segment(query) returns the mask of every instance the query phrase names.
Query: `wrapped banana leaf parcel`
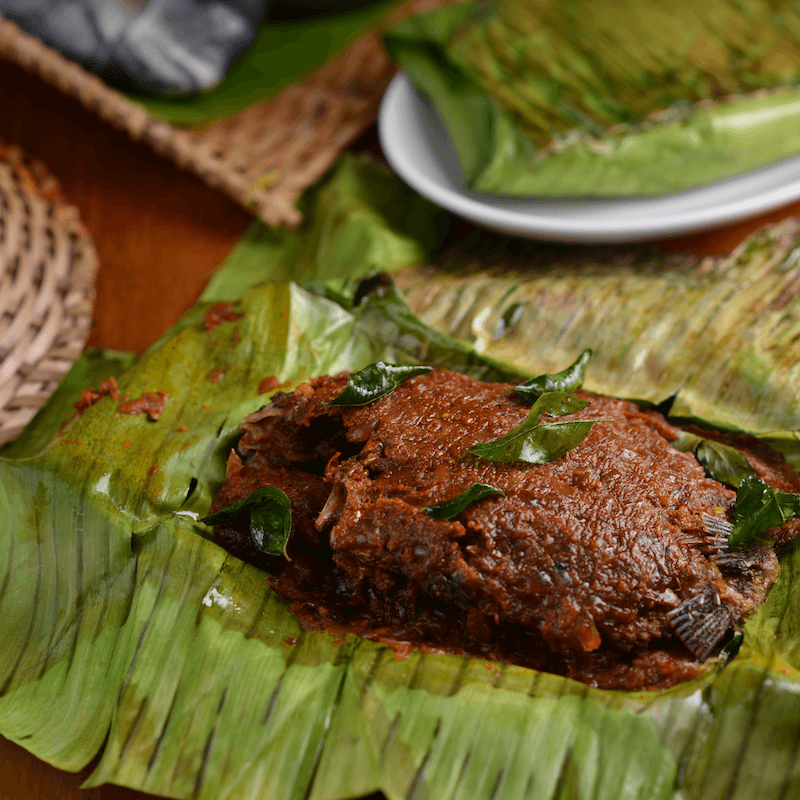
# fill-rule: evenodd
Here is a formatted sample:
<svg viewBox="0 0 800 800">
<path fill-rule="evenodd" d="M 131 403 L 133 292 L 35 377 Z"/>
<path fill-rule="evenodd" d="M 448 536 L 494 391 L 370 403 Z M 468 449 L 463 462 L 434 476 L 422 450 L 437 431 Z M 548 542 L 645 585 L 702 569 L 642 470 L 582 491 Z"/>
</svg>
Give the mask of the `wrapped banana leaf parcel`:
<svg viewBox="0 0 800 800">
<path fill-rule="evenodd" d="M 796 541 L 773 542 L 764 532 L 796 523 L 797 494 L 756 481 L 742 451 L 772 452 L 791 485 L 800 462 L 800 265 L 800 223 L 793 221 L 757 233 L 728 258 L 705 259 L 641 250 L 548 248 L 477 232 L 452 244 L 441 241 L 448 220 L 372 162 L 348 159 L 311 197 L 302 229 L 280 234 L 259 225 L 250 230 L 211 282 L 201 301 L 139 359 L 109 352 L 83 359 L 52 403 L 0 458 L 0 732 L 61 769 L 78 770 L 97 759 L 87 786 L 110 782 L 173 798 L 356 798 L 379 790 L 388 798 L 686 800 L 788 798 L 800 795 L 800 559 Z M 666 688 L 606 689 L 594 680 L 483 656 L 388 645 L 380 639 L 305 628 L 273 586 L 275 576 L 220 546 L 211 504 L 231 473 L 246 477 L 255 426 L 280 418 L 275 409 L 315 409 L 366 429 L 373 411 L 392 423 L 410 412 L 409 396 L 444 377 L 454 386 L 471 385 L 481 414 L 492 402 L 513 404 L 526 436 L 515 435 L 511 457 L 547 449 L 544 464 L 489 463 L 484 449 L 462 468 L 484 469 L 493 480 L 417 510 L 438 527 L 462 524 L 477 509 L 501 508 L 514 489 L 507 470 L 543 471 L 575 457 L 596 432 L 613 430 L 620 412 L 677 434 L 658 448 L 672 464 L 688 465 L 721 503 L 708 527 L 717 549 L 697 555 L 728 579 L 726 591 L 744 591 L 762 566 L 771 574 L 767 598 L 741 622 L 732 620 L 709 654 L 694 655 L 695 670 Z M 303 566 L 298 547 L 302 508 L 287 522 L 276 487 L 267 486 L 246 511 L 245 531 L 273 563 L 285 547 L 296 571 Z M 675 631 L 694 614 L 720 622 L 712 595 L 676 620 Z M 431 421 L 455 441 L 458 415 L 440 407 Z M 627 399 L 608 401 L 589 419 L 596 393 Z M 577 627 L 590 650 L 601 629 Z M 348 407 L 347 392 L 370 402 Z M 353 455 L 341 441 L 340 466 Z M 495 452 L 513 445 L 483 440 Z"/>
<path fill-rule="evenodd" d="M 799 153 L 800 5 L 766 0 L 680 0 L 666 4 L 653 0 L 479 0 L 450 6 L 398 24 L 385 35 L 385 45 L 391 57 L 435 107 L 459 156 L 466 186 L 475 191 L 518 196 L 655 196 L 697 187 L 769 165 Z"/>
</svg>

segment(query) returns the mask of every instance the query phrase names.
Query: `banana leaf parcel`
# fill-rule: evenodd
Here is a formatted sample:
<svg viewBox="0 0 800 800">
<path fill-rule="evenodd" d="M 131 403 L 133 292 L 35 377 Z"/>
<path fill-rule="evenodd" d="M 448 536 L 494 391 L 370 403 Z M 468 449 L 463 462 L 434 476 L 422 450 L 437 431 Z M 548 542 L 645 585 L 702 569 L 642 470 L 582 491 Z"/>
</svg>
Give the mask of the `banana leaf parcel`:
<svg viewBox="0 0 800 800">
<path fill-rule="evenodd" d="M 517 196 L 654 196 L 696 187 L 777 162 L 800 152 L 800 94 L 800 7 L 794 2 L 777 4 L 766 0 L 680 0 L 666 4 L 653 0 L 480 0 L 442 9 L 398 24 L 384 36 L 391 57 L 433 104 L 449 134 L 462 166 L 466 186 L 476 191 Z"/>
<path fill-rule="evenodd" d="M 136 362 L 116 354 L 96 355 L 78 368 L 87 379 L 115 371 L 121 398 L 164 392 L 160 419 L 121 413 L 121 403 L 108 395 L 77 417 L 41 453 L 39 445 L 77 396 L 79 374 L 19 442 L 0 461 L 0 732 L 61 769 L 79 770 L 100 754 L 87 785 L 111 782 L 174 798 L 305 798 L 343 800 L 380 790 L 389 798 L 677 800 L 727 798 L 792 798 L 800 792 L 800 553 L 791 547 L 765 605 L 745 623 L 742 646 L 714 659 L 701 677 L 663 692 L 610 692 L 522 668 L 455 656 L 414 653 L 404 660 L 376 642 L 303 631 L 260 571 L 223 552 L 200 522 L 221 482 L 240 419 L 267 401 L 258 386 L 269 375 L 290 386 L 314 374 L 361 368 L 374 361 L 448 366 L 488 380 L 551 371 L 591 343 L 597 355 L 587 375 L 587 388 L 658 401 L 672 398 L 673 413 L 754 430 L 798 463 L 800 404 L 800 226 L 795 222 L 759 233 L 729 259 L 701 260 L 629 250 L 547 251 L 495 238 L 439 248 L 446 220 L 372 163 L 348 160 L 320 190 L 300 232 L 277 235 L 260 225 L 252 229 L 216 277 L 203 300 Z M 204 312 L 218 300 L 231 300 L 240 318 L 206 329 Z M 395 272 L 422 321 L 387 279 L 371 277 L 376 266 Z"/>
</svg>

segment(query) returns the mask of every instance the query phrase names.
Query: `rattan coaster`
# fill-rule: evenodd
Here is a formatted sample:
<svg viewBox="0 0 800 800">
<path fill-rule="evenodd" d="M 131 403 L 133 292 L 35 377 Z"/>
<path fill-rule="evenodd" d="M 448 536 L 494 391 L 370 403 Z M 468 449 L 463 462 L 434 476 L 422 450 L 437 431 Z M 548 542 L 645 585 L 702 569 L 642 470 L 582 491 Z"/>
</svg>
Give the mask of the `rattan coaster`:
<svg viewBox="0 0 800 800">
<path fill-rule="evenodd" d="M 80 221 L 77 210 L 63 200 L 56 180 L 41 163 L 25 159 L 19 149 L 0 144 L 0 445 L 14 439 L 46 401 L 83 350 L 90 329 L 94 299 L 94 284 L 98 262 L 94 244 Z"/>
<path fill-rule="evenodd" d="M 127 131 L 134 140 L 141 140 L 222 191 L 272 225 L 296 225 L 301 217 L 294 204 L 304 189 L 316 182 L 350 143 L 375 122 L 381 98 L 396 71 L 380 46 L 380 30 L 406 16 L 428 10 L 453 0 L 411 0 L 377 28 L 354 43 L 346 51 L 304 81 L 291 86 L 270 99 L 225 120 L 200 129 L 182 129 L 160 121 L 78 65 L 19 29 L 14 23 L 0 18 L 0 58 L 16 63 L 71 96 L 115 126 Z"/>
</svg>

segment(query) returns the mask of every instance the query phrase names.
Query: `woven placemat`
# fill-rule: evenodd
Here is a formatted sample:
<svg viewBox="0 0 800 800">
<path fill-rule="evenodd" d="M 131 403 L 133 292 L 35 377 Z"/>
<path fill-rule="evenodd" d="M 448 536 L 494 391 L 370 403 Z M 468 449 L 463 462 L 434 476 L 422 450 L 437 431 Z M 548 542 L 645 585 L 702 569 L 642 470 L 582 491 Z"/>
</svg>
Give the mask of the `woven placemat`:
<svg viewBox="0 0 800 800">
<path fill-rule="evenodd" d="M 381 98 L 396 71 L 380 46 L 380 30 L 404 17 L 429 10 L 452 0 L 410 0 L 379 26 L 311 76 L 271 98 L 232 117 L 200 129 L 183 129 L 160 121 L 97 78 L 35 38 L 23 33 L 17 25 L 0 17 L 0 58 L 16 63 L 71 96 L 115 126 L 126 130 L 134 140 L 141 140 L 222 191 L 272 225 L 296 225 L 301 217 L 294 204 L 303 190 L 318 180 L 343 150 L 376 120 Z"/>
<path fill-rule="evenodd" d="M 27 160 L 18 148 L 6 146 L 0 142 L 0 445 L 14 439 L 46 401 L 82 351 L 90 329 L 94 299 L 94 285 L 98 262 L 94 244 L 81 223 L 77 210 L 65 202 L 55 179 L 40 162 Z"/>
</svg>

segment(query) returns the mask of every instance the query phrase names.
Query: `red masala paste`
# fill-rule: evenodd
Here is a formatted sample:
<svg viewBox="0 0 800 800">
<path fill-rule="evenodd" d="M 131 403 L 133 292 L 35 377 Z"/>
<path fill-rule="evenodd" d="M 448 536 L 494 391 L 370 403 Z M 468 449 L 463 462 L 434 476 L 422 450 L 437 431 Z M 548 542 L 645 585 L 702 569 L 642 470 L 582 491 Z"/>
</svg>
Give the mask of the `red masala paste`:
<svg viewBox="0 0 800 800">
<path fill-rule="evenodd" d="M 153 421 L 160 419 L 165 402 L 168 396 L 166 392 L 162 391 L 155 392 L 144 392 L 139 398 L 132 400 L 124 400 L 120 406 L 120 411 L 125 414 L 138 414 L 145 413 Z"/>
<path fill-rule="evenodd" d="M 242 318 L 243 314 L 239 313 L 234 310 L 232 302 L 226 301 L 222 301 L 213 305 L 207 310 L 204 320 L 204 326 L 207 330 L 211 330 L 227 321 L 235 321 Z"/>
<path fill-rule="evenodd" d="M 119 398 L 118 386 L 115 379 L 112 375 L 108 380 L 101 383 L 99 391 L 91 387 L 82 391 L 81 398 L 73 405 L 79 415 L 83 413 L 105 396 L 109 396 L 116 402 Z"/>
<path fill-rule="evenodd" d="M 474 445 L 501 437 L 526 418 L 529 408 L 504 384 L 481 383 L 458 373 L 437 371 L 409 379 L 389 394 L 367 406 L 343 408 L 327 405 L 345 386 L 347 375 L 318 378 L 288 394 L 281 393 L 242 424 L 243 436 L 228 463 L 227 481 L 214 500 L 211 513 L 241 500 L 262 486 L 278 486 L 290 497 L 293 519 L 288 562 L 256 551 L 246 522 L 216 526 L 217 537 L 230 551 L 274 572 L 271 584 L 307 628 L 355 633 L 405 649 L 458 653 L 545 670 L 601 687 L 633 690 L 666 687 L 698 674 L 703 662 L 762 601 L 779 568 L 773 547 L 758 541 L 734 553 L 719 539 L 735 500 L 735 492 L 708 476 L 692 454 L 671 445 L 680 431 L 659 414 L 620 400 L 577 392 L 589 405 L 569 419 L 599 419 L 580 444 L 557 460 L 541 465 L 499 463 L 464 455 Z M 709 434 L 741 449 L 761 479 L 784 491 L 800 491 L 800 479 L 779 456 L 751 438 Z M 477 482 L 503 489 L 506 494 L 475 501 L 452 520 L 433 519 L 424 508 L 455 497 Z M 797 519 L 767 533 L 781 546 L 799 529 Z"/>
</svg>

